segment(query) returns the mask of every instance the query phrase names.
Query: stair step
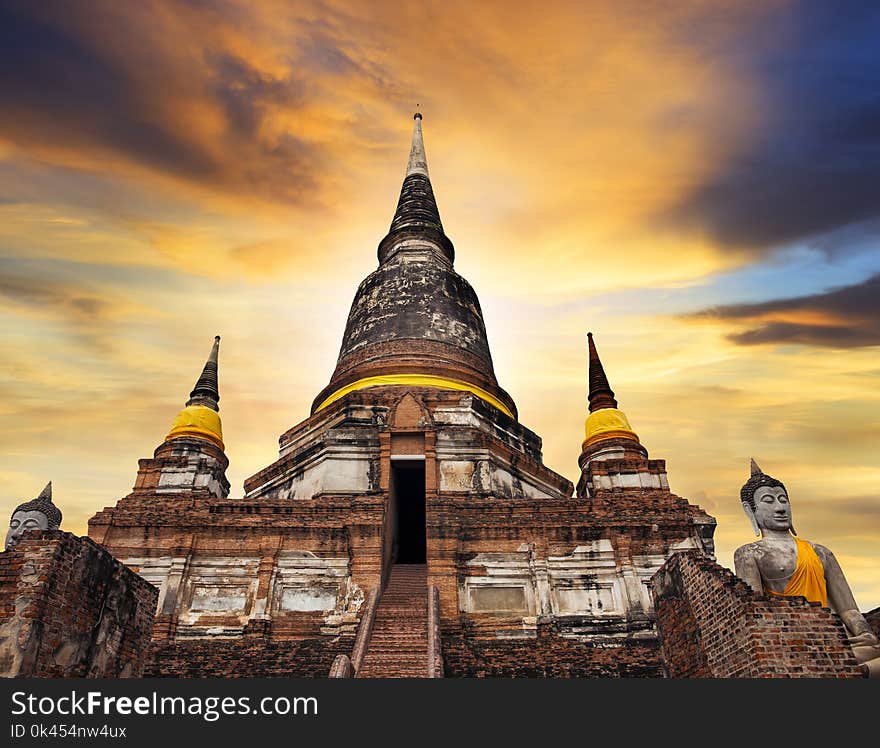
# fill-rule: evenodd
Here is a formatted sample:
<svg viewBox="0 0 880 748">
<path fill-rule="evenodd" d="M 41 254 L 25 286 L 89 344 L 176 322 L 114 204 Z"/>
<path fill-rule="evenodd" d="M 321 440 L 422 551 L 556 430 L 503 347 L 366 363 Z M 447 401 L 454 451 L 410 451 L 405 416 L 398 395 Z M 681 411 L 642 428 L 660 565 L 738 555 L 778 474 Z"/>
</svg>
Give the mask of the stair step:
<svg viewBox="0 0 880 748">
<path fill-rule="evenodd" d="M 427 623 L 427 570 L 425 565 L 395 565 L 391 570 L 387 584 L 377 606 L 371 638 L 364 660 L 356 677 L 373 678 L 427 677 L 428 628 Z"/>
</svg>

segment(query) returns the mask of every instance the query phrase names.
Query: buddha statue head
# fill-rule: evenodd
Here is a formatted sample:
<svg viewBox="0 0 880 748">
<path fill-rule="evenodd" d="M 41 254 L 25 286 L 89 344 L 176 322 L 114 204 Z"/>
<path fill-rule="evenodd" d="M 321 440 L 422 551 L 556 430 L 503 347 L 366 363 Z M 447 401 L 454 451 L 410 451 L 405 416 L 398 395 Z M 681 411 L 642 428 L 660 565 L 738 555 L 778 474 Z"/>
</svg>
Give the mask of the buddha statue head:
<svg viewBox="0 0 880 748">
<path fill-rule="evenodd" d="M 11 550 L 19 541 L 25 531 L 34 529 L 49 530 L 59 529 L 62 518 L 62 513 L 52 502 L 51 480 L 37 498 L 20 505 L 13 511 L 5 541 L 5 550 Z"/>
<path fill-rule="evenodd" d="M 751 476 L 741 488 L 741 499 L 743 508 L 752 525 L 754 531 L 757 536 L 762 535 L 764 530 L 790 531 L 796 535 L 792 522 L 791 510 L 787 491 L 783 483 L 777 479 L 764 473 L 753 459 L 751 459 Z"/>
</svg>

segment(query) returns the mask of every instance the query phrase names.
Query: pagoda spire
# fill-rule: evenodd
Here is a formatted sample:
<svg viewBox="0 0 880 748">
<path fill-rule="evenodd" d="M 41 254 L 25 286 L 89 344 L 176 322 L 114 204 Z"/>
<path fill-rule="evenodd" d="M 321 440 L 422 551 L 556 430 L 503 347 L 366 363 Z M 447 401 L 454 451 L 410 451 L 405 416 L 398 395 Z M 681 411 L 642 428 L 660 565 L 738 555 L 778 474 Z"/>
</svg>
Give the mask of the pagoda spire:
<svg viewBox="0 0 880 748">
<path fill-rule="evenodd" d="M 428 172 L 422 129 L 422 114 L 417 111 L 414 115 L 414 129 L 406 171 L 396 210 L 388 233 L 379 245 L 378 252 L 380 264 L 384 263 L 398 252 L 405 249 L 430 247 L 449 263 L 454 262 L 454 247 L 444 232 Z"/>
<path fill-rule="evenodd" d="M 590 412 L 605 408 L 617 408 L 617 403 L 597 351 L 593 338 L 592 332 L 588 332 L 589 370 L 589 408 Z"/>
<path fill-rule="evenodd" d="M 589 413 L 585 425 L 585 439 L 581 449 L 586 450 L 601 442 L 606 442 L 613 439 L 630 441 L 638 444 L 638 435 L 633 431 L 625 414 L 619 409 L 594 343 L 592 333 L 588 331 L 589 371 Z"/>
<path fill-rule="evenodd" d="M 352 392 L 381 387 L 415 386 L 469 392 L 515 421 L 517 410 L 512 398 L 497 384 L 482 312 L 475 290 L 454 269 L 454 246 L 444 232 L 428 172 L 422 128 L 423 114 L 416 111 L 405 175 L 390 229 L 378 246 L 379 265 L 359 286 L 350 309 L 335 369 L 328 384 L 314 397 L 312 414 Z"/>
<path fill-rule="evenodd" d="M 195 405 L 203 405 L 219 412 L 218 402 L 220 398 L 218 384 L 218 359 L 220 336 L 215 336 L 211 351 L 200 376 L 190 394 L 190 399 L 186 402 L 186 406 Z"/>
<path fill-rule="evenodd" d="M 165 441 L 186 437 L 193 437 L 209 441 L 224 450 L 221 420 L 219 414 L 218 359 L 220 336 L 215 336 L 210 354 L 184 408 L 177 415 L 167 436 Z"/>
<path fill-rule="evenodd" d="M 409 159 L 405 176 L 407 177 L 413 174 L 419 174 L 429 178 L 421 125 L 422 117 L 420 112 L 414 113 L 414 129 Z"/>
</svg>

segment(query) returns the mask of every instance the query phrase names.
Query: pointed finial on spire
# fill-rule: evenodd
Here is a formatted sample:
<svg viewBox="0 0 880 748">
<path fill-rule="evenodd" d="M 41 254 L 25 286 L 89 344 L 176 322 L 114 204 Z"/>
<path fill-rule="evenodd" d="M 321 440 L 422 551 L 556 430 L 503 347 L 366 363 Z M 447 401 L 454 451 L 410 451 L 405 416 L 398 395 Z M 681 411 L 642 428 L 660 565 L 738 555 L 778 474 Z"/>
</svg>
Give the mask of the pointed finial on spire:
<svg viewBox="0 0 880 748">
<path fill-rule="evenodd" d="M 186 406 L 195 405 L 203 405 L 219 412 L 218 402 L 220 398 L 218 386 L 218 359 L 220 336 L 215 336 L 211 351 L 200 376 L 190 394 L 190 399 L 186 402 Z"/>
<path fill-rule="evenodd" d="M 633 430 L 625 414 L 618 407 L 594 343 L 592 333 L 588 331 L 589 365 L 589 413 L 585 425 L 585 439 L 581 448 L 585 450 L 598 443 L 614 439 L 622 439 L 636 443 L 643 454 L 648 455 L 640 444 L 638 436 Z"/>
<path fill-rule="evenodd" d="M 751 458 L 750 465 L 750 472 L 751 476 L 763 475 L 763 472 L 756 462 L 754 458 Z"/>
<path fill-rule="evenodd" d="M 420 174 L 429 177 L 421 127 L 422 115 L 418 110 L 413 116 L 415 122 L 411 148 L 409 159 L 405 176 L 409 176 L 413 174 Z"/>
<path fill-rule="evenodd" d="M 590 412 L 605 408 L 617 408 L 617 402 L 614 397 L 614 393 L 610 386 L 594 343 L 592 333 L 588 331 L 589 369 L 589 408 Z"/>
<path fill-rule="evenodd" d="M 384 264 L 399 251 L 404 251 L 414 245 L 422 253 L 427 246 L 434 248 L 440 257 L 452 263 L 455 257 L 454 246 L 444 232 L 428 172 L 421 127 L 422 115 L 418 110 L 414 115 L 414 130 L 408 163 L 396 209 L 388 234 L 380 241 L 377 253 L 380 264 Z M 406 240 L 417 239 L 415 243 Z"/>
</svg>

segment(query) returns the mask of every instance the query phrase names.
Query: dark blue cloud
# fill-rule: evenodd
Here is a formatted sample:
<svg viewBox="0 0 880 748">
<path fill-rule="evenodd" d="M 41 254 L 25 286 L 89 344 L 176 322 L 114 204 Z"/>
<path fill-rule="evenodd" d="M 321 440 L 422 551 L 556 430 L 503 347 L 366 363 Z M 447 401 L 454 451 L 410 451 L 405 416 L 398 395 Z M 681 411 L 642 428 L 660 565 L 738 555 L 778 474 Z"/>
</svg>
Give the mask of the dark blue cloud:
<svg viewBox="0 0 880 748">
<path fill-rule="evenodd" d="M 759 249 L 771 248 L 880 217 L 880 3 L 872 0 L 865 2 L 798 2 L 730 49 L 720 52 L 722 63 L 761 85 L 768 112 L 762 113 L 767 125 L 756 133 L 750 150 L 729 164 L 714 179 L 695 190 L 671 217 L 676 220 L 696 223 L 722 244 Z"/>
<path fill-rule="evenodd" d="M 64 29 L 62 25 L 43 20 L 29 13 L 38 6 L 0 4 L 0 99 L 3 103 L 3 116 L 0 120 L 0 131 L 15 142 L 48 142 L 78 146 L 95 143 L 105 148 L 126 153 L 157 168 L 198 178 L 210 178 L 217 170 L 217 165 L 193 143 L 156 123 L 150 99 L 127 78 L 122 70 Z"/>
<path fill-rule="evenodd" d="M 732 304 L 709 309 L 686 316 L 746 322 L 750 329 L 728 335 L 728 339 L 742 345 L 797 343 L 807 345 L 837 348 L 880 346 L 880 273 L 860 283 L 822 293 L 752 304 Z M 790 321 L 793 317 L 820 318 L 829 321 L 821 323 Z"/>
<path fill-rule="evenodd" d="M 129 11 L 136 4 L 119 6 L 132 15 L 97 24 L 103 34 L 115 34 L 111 41 L 97 33 L 89 37 L 77 21 L 85 13 L 105 14 L 99 4 L 81 3 L 0 3 L 0 100 L 3 104 L 0 134 L 25 149 L 60 146 L 84 155 L 113 152 L 143 167 L 221 190 L 230 188 L 289 202 L 300 201 L 315 185 L 320 153 L 292 133 L 267 133 L 264 121 L 280 108 L 294 109 L 302 103 L 305 84 L 294 75 L 280 78 L 265 73 L 193 30 L 188 54 L 172 55 L 158 31 L 141 27 L 148 14 Z M 217 136 L 192 133 L 187 119 L 175 117 L 187 95 L 223 113 L 222 129 Z M 175 29 L 183 39 L 186 28 Z M 153 65 L 147 72 L 136 66 Z"/>
<path fill-rule="evenodd" d="M 241 58 L 228 54 L 209 51 L 205 56 L 213 75 L 213 86 L 216 97 L 222 102 L 230 130 L 237 135 L 255 136 L 270 105 L 290 105 L 302 100 L 303 86 L 290 79 L 281 80 L 269 76 L 254 68 Z"/>
</svg>

